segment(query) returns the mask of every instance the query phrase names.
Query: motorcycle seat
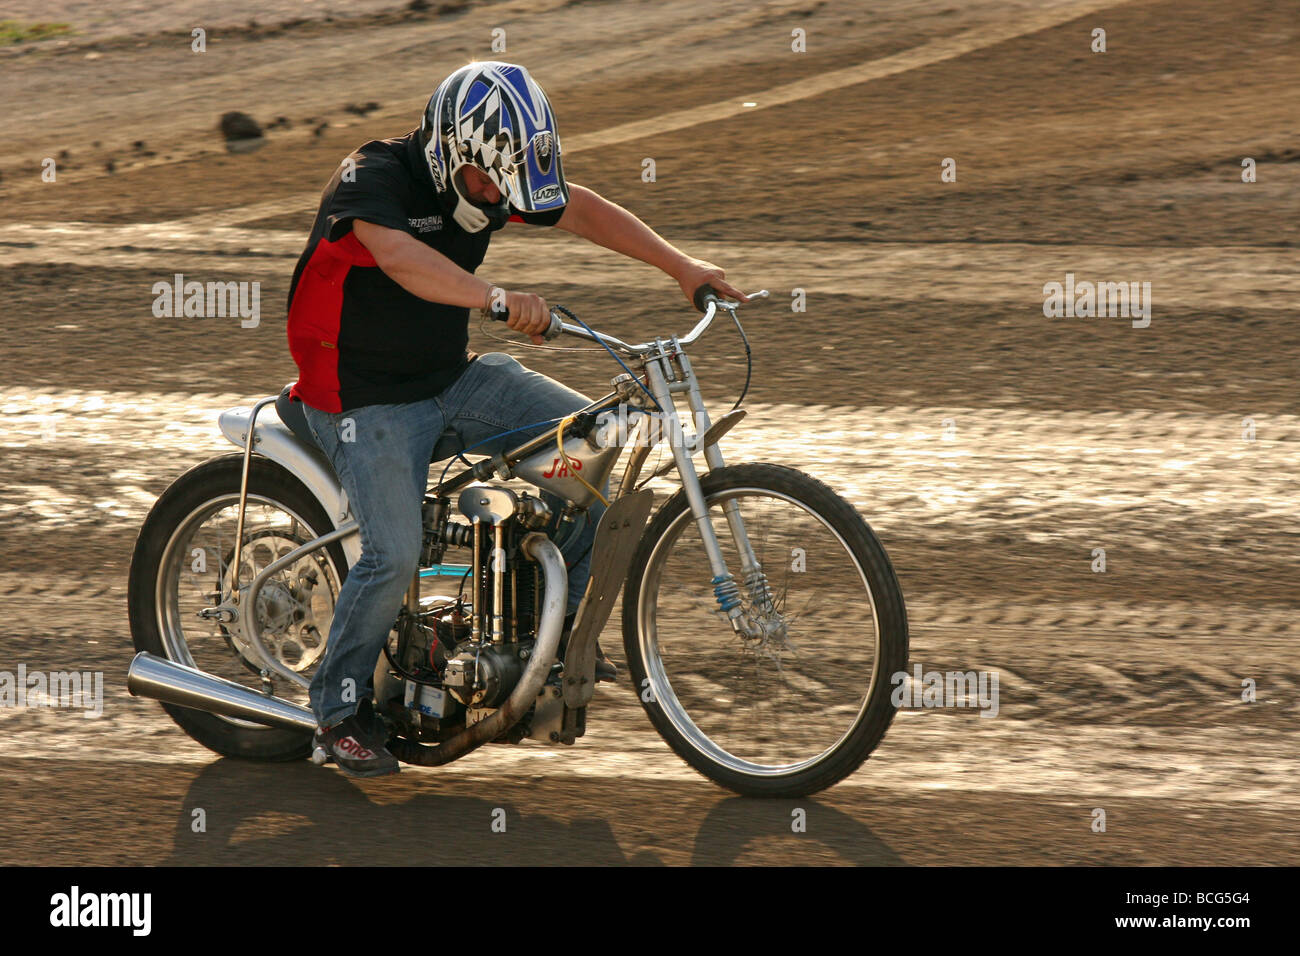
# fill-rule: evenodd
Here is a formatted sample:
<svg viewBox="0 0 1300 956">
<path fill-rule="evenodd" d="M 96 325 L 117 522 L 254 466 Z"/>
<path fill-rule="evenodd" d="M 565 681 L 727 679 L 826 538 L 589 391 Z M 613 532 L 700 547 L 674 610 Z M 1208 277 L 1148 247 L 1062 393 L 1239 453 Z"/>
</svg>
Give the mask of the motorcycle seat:
<svg viewBox="0 0 1300 956">
<path fill-rule="evenodd" d="M 289 383 L 280 392 L 275 403 L 275 408 L 282 422 L 314 452 L 324 461 L 328 463 L 328 459 L 318 444 L 308 425 L 301 401 L 296 401 L 290 398 L 290 391 L 295 383 Z M 457 453 L 464 446 L 454 429 L 448 427 L 438 439 L 431 456 L 431 462 L 441 461 Z"/>
<path fill-rule="evenodd" d="M 312 449 L 324 455 L 309 427 L 301 402 L 292 400 L 289 395 L 294 383 L 290 383 L 283 388 L 276 400 L 275 405 L 276 411 L 282 423 L 286 425 L 293 433 L 301 439 Z"/>
</svg>

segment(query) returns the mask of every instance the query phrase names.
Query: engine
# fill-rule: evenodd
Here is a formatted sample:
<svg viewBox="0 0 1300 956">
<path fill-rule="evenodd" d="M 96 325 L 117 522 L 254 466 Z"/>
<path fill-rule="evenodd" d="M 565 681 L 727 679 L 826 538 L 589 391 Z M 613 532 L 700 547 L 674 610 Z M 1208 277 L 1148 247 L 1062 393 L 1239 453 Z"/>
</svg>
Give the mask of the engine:
<svg viewBox="0 0 1300 956">
<path fill-rule="evenodd" d="M 422 740 L 439 740 L 504 703 L 518 684 L 536 644 L 543 584 L 540 568 L 523 554 L 519 546 L 524 536 L 547 525 L 552 512 L 540 498 L 501 487 L 479 485 L 464 490 L 457 508 L 470 522 L 449 520 L 449 499 L 425 499 L 422 567 L 441 564 L 450 548 L 470 552 L 469 568 L 456 595 L 421 597 L 418 614 L 404 613 L 399 623 L 395 650 L 391 645 L 375 684 L 386 713 L 400 724 L 407 735 Z M 527 720 L 511 732 L 511 743 L 529 733 Z"/>
</svg>

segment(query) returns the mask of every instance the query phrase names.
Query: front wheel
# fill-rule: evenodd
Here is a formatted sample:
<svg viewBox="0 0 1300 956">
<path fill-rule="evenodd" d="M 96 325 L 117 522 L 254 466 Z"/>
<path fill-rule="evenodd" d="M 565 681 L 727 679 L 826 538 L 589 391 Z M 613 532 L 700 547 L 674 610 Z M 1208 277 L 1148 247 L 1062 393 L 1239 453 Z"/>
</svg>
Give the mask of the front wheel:
<svg viewBox="0 0 1300 956">
<path fill-rule="evenodd" d="M 655 728 L 678 755 L 706 777 L 740 794 L 776 797 L 804 796 L 827 788 L 855 771 L 877 746 L 892 720 L 891 677 L 907 667 L 908 639 L 905 603 L 889 558 L 868 525 L 850 505 L 821 482 L 797 470 L 770 464 L 750 464 L 719 468 L 700 478 L 709 520 L 738 589 L 740 630 L 721 608 L 700 530 L 682 490 L 669 499 L 650 522 L 628 574 L 623 601 L 624 644 L 633 684 Z"/>
</svg>

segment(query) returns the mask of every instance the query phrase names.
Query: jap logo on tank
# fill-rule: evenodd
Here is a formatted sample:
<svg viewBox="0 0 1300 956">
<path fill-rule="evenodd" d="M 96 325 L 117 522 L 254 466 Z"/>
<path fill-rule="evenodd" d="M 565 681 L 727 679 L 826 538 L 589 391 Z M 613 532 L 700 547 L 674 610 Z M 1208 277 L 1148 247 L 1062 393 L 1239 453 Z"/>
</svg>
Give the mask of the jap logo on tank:
<svg viewBox="0 0 1300 956">
<path fill-rule="evenodd" d="M 562 477 L 568 477 L 571 473 L 575 474 L 582 470 L 583 465 L 581 460 L 571 456 L 566 460 L 558 457 L 554 459 L 550 470 L 543 472 L 543 478 Z"/>
<path fill-rule="evenodd" d="M 547 184 L 532 192 L 532 199 L 538 203 L 546 203 L 558 198 L 561 194 L 560 186 L 556 184 Z"/>
<path fill-rule="evenodd" d="M 539 171 L 544 174 L 550 171 L 554 149 L 553 135 L 548 131 L 542 131 L 537 134 L 534 140 L 534 150 Z"/>
</svg>

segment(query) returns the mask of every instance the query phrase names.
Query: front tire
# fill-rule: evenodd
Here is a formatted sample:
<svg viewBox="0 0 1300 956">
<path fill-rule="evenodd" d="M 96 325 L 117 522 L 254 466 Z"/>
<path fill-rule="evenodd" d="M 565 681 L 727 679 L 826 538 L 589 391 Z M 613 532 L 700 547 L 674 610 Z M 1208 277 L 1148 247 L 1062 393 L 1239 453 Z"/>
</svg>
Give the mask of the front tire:
<svg viewBox="0 0 1300 956">
<path fill-rule="evenodd" d="M 259 456 L 251 458 L 243 552 L 238 573 L 231 566 L 243 457 L 237 453 L 206 461 L 175 480 L 152 507 L 138 536 L 129 574 L 128 607 L 134 649 L 144 651 L 259 689 L 259 673 L 224 626 L 195 619 L 195 609 L 216 605 L 236 581 L 246 588 L 258 570 L 297 546 L 330 531 L 334 526 L 310 491 L 282 466 Z M 258 603 L 261 627 L 282 662 L 307 676 L 323 655 L 335 600 L 348 569 L 340 543 L 336 542 L 281 571 L 264 588 Z M 283 762 L 308 757 L 312 748 L 311 734 L 274 728 L 165 703 L 161 706 L 191 738 L 223 756 Z M 306 691 L 280 680 L 275 694 L 305 705 Z"/>
<path fill-rule="evenodd" d="M 671 748 L 696 770 L 722 786 L 747 796 L 800 797 L 828 788 L 857 769 L 875 749 L 892 720 L 891 677 L 907 667 L 908 637 L 904 600 L 889 558 L 865 520 L 826 485 L 797 470 L 773 464 L 747 464 L 716 469 L 701 478 L 701 488 L 726 565 L 737 583 L 750 636 L 736 635 L 717 600 L 702 538 L 682 489 L 669 499 L 650 522 L 633 559 L 623 597 L 624 645 L 633 685 L 652 724 Z M 728 512 L 738 513 L 767 582 L 746 581 Z"/>
</svg>

